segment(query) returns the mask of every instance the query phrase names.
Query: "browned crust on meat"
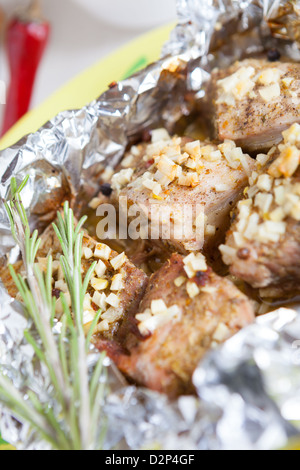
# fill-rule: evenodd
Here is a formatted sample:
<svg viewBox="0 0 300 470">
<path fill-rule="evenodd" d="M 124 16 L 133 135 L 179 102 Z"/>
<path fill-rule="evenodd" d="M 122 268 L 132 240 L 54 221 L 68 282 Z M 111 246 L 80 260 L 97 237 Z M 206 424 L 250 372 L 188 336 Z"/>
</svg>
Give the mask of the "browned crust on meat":
<svg viewBox="0 0 300 470">
<path fill-rule="evenodd" d="M 239 250 L 230 267 L 231 274 L 249 283 L 252 287 L 263 289 L 268 287 L 272 287 L 272 294 L 276 297 L 280 297 L 295 291 L 299 291 L 300 267 L 300 223 L 294 222 L 296 221 L 288 217 L 287 222 L 287 226 L 285 234 L 278 243 L 265 243 L 253 242 L 245 243 L 242 250 Z M 231 244 L 231 235 L 228 233 L 227 244 Z"/>
<path fill-rule="evenodd" d="M 213 112 L 211 117 L 215 128 L 215 137 L 220 140 L 231 139 L 235 141 L 237 145 L 250 152 L 268 151 L 274 145 L 280 142 L 282 132 L 295 122 L 300 122 L 300 97 L 299 93 L 300 77 L 300 66 L 296 63 L 273 62 L 271 63 L 264 60 L 248 59 L 242 62 L 238 62 L 226 69 L 221 69 L 213 72 L 209 88 L 207 101 L 213 104 Z M 222 103 L 216 104 L 219 93 L 217 82 L 222 79 L 234 73 L 243 66 L 253 66 L 258 72 L 267 68 L 279 68 L 283 73 L 280 79 L 281 87 L 281 92 L 279 98 L 266 103 L 261 97 L 257 91 L 257 86 L 253 89 L 254 94 L 238 101 L 234 107 Z M 282 79 L 292 77 L 294 80 L 290 86 L 286 87 L 282 84 Z M 295 100 L 290 93 L 292 91 L 298 96 Z"/>
<path fill-rule="evenodd" d="M 152 276 L 139 310 L 143 311 L 150 306 L 152 300 L 163 299 L 167 305 L 178 305 L 183 311 L 182 319 L 177 323 L 170 322 L 159 328 L 149 337 L 142 341 L 129 334 L 122 345 L 129 353 L 123 354 L 115 348 L 112 357 L 122 372 L 139 384 L 166 394 L 172 398 L 184 394 L 193 393 L 192 374 L 201 359 L 214 342 L 214 334 L 220 323 L 224 324 L 228 330 L 228 337 L 234 334 L 254 320 L 254 312 L 250 302 L 231 282 L 216 275 L 210 269 L 205 273 L 199 273 L 199 285 L 215 288 L 215 294 L 202 292 L 196 298 L 192 299 L 187 295 L 185 286 L 177 288 L 174 283 L 176 278 L 185 274 L 182 255 L 174 254 L 170 260 L 156 273 Z M 98 342 L 99 349 L 108 347 Z"/>
</svg>

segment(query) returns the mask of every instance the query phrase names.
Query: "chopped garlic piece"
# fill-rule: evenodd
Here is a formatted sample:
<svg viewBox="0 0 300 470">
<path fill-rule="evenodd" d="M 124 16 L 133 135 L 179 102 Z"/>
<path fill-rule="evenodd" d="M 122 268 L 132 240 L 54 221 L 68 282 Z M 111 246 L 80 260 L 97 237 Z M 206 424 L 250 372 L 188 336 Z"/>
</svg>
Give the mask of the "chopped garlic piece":
<svg viewBox="0 0 300 470">
<path fill-rule="evenodd" d="M 254 67 L 248 66 L 250 67 L 242 67 L 235 72 L 231 75 L 225 78 L 218 81 L 218 85 L 221 89 L 222 93 L 218 100 L 217 99 L 217 104 L 226 104 L 230 106 L 235 106 L 235 100 L 242 100 L 246 96 L 254 89 L 255 83 L 252 79 L 254 77 L 255 71 Z"/>
<path fill-rule="evenodd" d="M 277 68 L 267 68 L 260 72 L 258 77 L 257 82 L 262 85 L 270 85 L 276 83 L 278 83 L 282 74 L 281 70 Z"/>
<path fill-rule="evenodd" d="M 185 145 L 185 149 L 188 154 L 193 158 L 200 158 L 201 156 L 201 145 L 199 140 L 191 142 L 190 142 Z"/>
<path fill-rule="evenodd" d="M 101 292 L 95 291 L 93 296 L 92 299 L 93 303 L 98 306 L 101 310 L 105 310 L 107 304 L 106 301 L 106 296 L 104 292 Z"/>
<path fill-rule="evenodd" d="M 118 191 L 128 184 L 131 181 L 134 171 L 132 168 L 127 168 L 129 169 L 124 169 L 117 173 L 112 177 L 112 188 Z"/>
<path fill-rule="evenodd" d="M 264 87 L 258 90 L 262 98 L 265 102 L 269 102 L 276 98 L 278 98 L 280 95 L 280 86 L 278 83 L 274 83 L 274 84 L 267 86 Z"/>
<path fill-rule="evenodd" d="M 289 146 L 283 147 L 279 157 L 273 162 L 267 172 L 273 177 L 278 178 L 282 175 L 287 178 L 293 175 L 297 169 L 299 164 L 300 158 L 300 151 L 296 146 L 293 145 Z"/>
<path fill-rule="evenodd" d="M 115 294 L 111 293 L 106 299 L 106 302 L 113 307 L 118 308 L 120 304 L 120 298 Z"/>
<path fill-rule="evenodd" d="M 195 273 L 199 271 L 207 271 L 207 266 L 205 258 L 201 253 L 197 253 L 195 256 L 195 253 L 192 253 L 183 259 L 185 266 L 186 267 L 190 267 Z"/>
<path fill-rule="evenodd" d="M 111 285 L 110 290 L 113 291 L 119 291 L 123 289 L 124 289 L 123 276 L 121 273 L 119 273 L 114 276 L 113 276 Z"/>
<path fill-rule="evenodd" d="M 123 252 L 111 260 L 110 262 L 113 268 L 116 270 L 120 269 L 125 263 L 127 259 L 127 257 L 125 253 Z"/>
<path fill-rule="evenodd" d="M 224 192 L 229 190 L 230 188 L 231 187 L 227 184 L 218 184 L 214 186 L 216 187 L 215 188 L 216 192 Z"/>
<path fill-rule="evenodd" d="M 152 130 L 151 134 L 151 138 L 153 144 L 154 143 L 162 141 L 169 141 L 171 138 L 167 130 L 163 128 L 158 129 Z"/>
<path fill-rule="evenodd" d="M 262 154 L 258 154 L 256 158 L 257 162 L 262 166 L 264 166 L 268 161 L 270 157 L 270 155 Z"/>
<path fill-rule="evenodd" d="M 139 314 L 138 313 L 135 317 L 137 321 L 142 322 L 146 320 L 147 320 L 152 317 L 151 311 L 147 312 L 146 312 Z"/>
<path fill-rule="evenodd" d="M 159 300 L 153 300 L 151 303 L 151 313 L 154 315 L 167 311 L 168 309 L 165 303 L 162 299 L 157 299 Z"/>
<path fill-rule="evenodd" d="M 187 292 L 190 298 L 192 299 L 197 296 L 200 292 L 200 291 L 197 285 L 193 282 L 187 282 L 187 287 L 186 285 Z"/>
<path fill-rule="evenodd" d="M 194 187 L 198 185 L 199 183 L 199 176 L 197 172 L 189 172 L 184 174 L 183 174 L 179 177 L 178 182 L 178 184 L 183 186 Z"/>
<path fill-rule="evenodd" d="M 91 248 L 87 247 L 83 247 L 83 254 L 84 258 L 88 260 L 89 259 L 93 257 L 93 250 L 92 252 Z"/>
<path fill-rule="evenodd" d="M 107 166 L 104 171 L 101 175 L 101 179 L 104 181 L 109 181 L 113 175 L 114 173 L 114 169 L 112 167 L 108 166 Z"/>
<path fill-rule="evenodd" d="M 90 294 L 87 293 L 84 297 L 83 306 L 84 310 L 90 310 L 92 308 L 91 305 L 92 299 L 90 295 Z"/>
<path fill-rule="evenodd" d="M 64 313 L 64 311 L 62 303 L 61 298 L 60 298 L 56 300 L 55 306 L 55 310 L 58 315 L 60 315 Z M 68 292 L 64 293 L 64 298 L 68 307 L 71 307 L 72 303 L 70 294 L 71 293 Z"/>
<path fill-rule="evenodd" d="M 230 334 L 230 329 L 223 323 L 219 323 L 219 324 L 215 331 L 213 336 L 213 340 L 218 341 L 216 342 L 221 342 L 229 338 Z"/>
<path fill-rule="evenodd" d="M 216 227 L 212 225 L 208 224 L 205 228 L 205 235 L 210 236 L 214 236 L 216 233 Z"/>
<path fill-rule="evenodd" d="M 107 288 L 109 284 L 108 280 L 99 278 L 92 278 L 91 280 L 91 284 L 93 288 L 97 291 L 101 291 L 106 289 Z"/>
<path fill-rule="evenodd" d="M 146 335 L 154 333 L 156 329 L 165 325 L 170 322 L 175 322 L 179 321 L 182 315 L 182 310 L 176 305 L 174 305 L 161 312 L 152 316 L 148 309 L 143 314 L 139 314 L 135 317 L 142 320 L 138 327 L 142 335 Z"/>
<path fill-rule="evenodd" d="M 123 309 L 118 307 L 112 306 L 106 310 L 106 312 L 101 315 L 101 319 L 104 320 L 105 320 L 110 324 L 115 323 L 113 322 L 119 321 L 122 317 L 123 313 Z M 115 299 L 116 300 L 111 300 L 115 303 L 117 303 L 117 300 Z M 116 297 L 115 294 L 111 294 L 111 296 L 115 296 Z"/>
<path fill-rule="evenodd" d="M 235 248 L 225 245 L 220 245 L 219 249 L 222 255 L 223 260 L 226 265 L 230 265 L 234 261 L 236 254 L 237 250 Z"/>
<path fill-rule="evenodd" d="M 282 221 L 285 217 L 285 214 L 282 208 L 280 207 L 278 207 L 272 211 L 269 215 L 270 220 L 275 221 L 273 222 L 278 222 Z"/>
<path fill-rule="evenodd" d="M 101 278 L 106 272 L 106 268 L 107 270 L 106 264 L 100 259 L 97 264 L 95 268 L 95 271 L 97 275 L 97 277 Z"/>
<path fill-rule="evenodd" d="M 83 315 L 83 324 L 85 325 L 92 322 L 94 320 L 95 316 L 95 312 L 94 312 L 91 310 L 84 310 Z"/>
<path fill-rule="evenodd" d="M 157 159 L 156 166 L 157 164 L 158 171 L 172 181 L 176 178 L 180 176 L 182 172 L 182 168 L 171 160 L 171 159 L 164 155 Z"/>
<path fill-rule="evenodd" d="M 52 268 L 53 276 L 56 272 L 56 276 L 58 280 L 64 279 L 64 275 L 62 267 L 60 261 L 56 260 L 54 260 L 52 266 Z"/>
<path fill-rule="evenodd" d="M 288 129 L 282 132 L 282 133 L 285 143 L 288 143 L 292 145 L 295 145 L 300 143 L 300 125 L 297 123 L 295 123 Z"/>
<path fill-rule="evenodd" d="M 293 83 L 294 79 L 295 78 L 290 77 L 286 77 L 282 79 L 282 82 L 285 87 L 285 88 L 289 88 L 292 83 Z"/>
<path fill-rule="evenodd" d="M 89 207 L 93 209 L 97 209 L 98 207 L 101 203 L 101 199 L 97 197 L 95 198 L 93 198 L 88 205 Z"/>
<path fill-rule="evenodd" d="M 104 331 L 108 331 L 109 329 L 109 324 L 107 320 L 102 320 L 97 326 L 94 333 L 100 333 Z"/>
<path fill-rule="evenodd" d="M 285 200 L 285 194 L 286 192 L 284 186 L 279 186 L 275 188 L 274 189 L 275 199 L 276 203 L 280 206 L 283 205 L 283 204 Z"/>
<path fill-rule="evenodd" d="M 144 180 L 143 181 L 143 186 L 148 189 L 152 191 L 154 195 L 159 196 L 162 191 L 162 189 L 161 185 L 157 182 L 154 181 L 150 179 L 146 179 Z"/>
<path fill-rule="evenodd" d="M 68 287 L 66 283 L 62 280 L 59 280 L 55 282 L 55 288 L 65 293 L 69 292 L 68 291 Z"/>
<path fill-rule="evenodd" d="M 213 162 L 219 161 L 222 157 L 220 150 L 213 150 L 211 151 L 206 153 L 206 151 L 203 155 L 203 152 L 202 152 L 204 160 L 208 161 Z"/>
<path fill-rule="evenodd" d="M 122 168 L 130 168 L 132 166 L 134 159 L 134 153 L 135 151 L 133 149 L 134 146 L 133 146 L 130 151 L 131 151 L 131 154 L 128 155 L 122 160 L 121 164 Z M 140 153 L 138 149 L 138 154 L 135 156 L 139 156 Z M 135 148 L 137 148 L 136 146 Z"/>
<path fill-rule="evenodd" d="M 180 287 L 186 282 L 186 278 L 184 276 L 180 276 L 176 278 L 174 282 L 174 283 L 176 287 Z"/>
<path fill-rule="evenodd" d="M 39 256 L 38 261 L 38 263 L 37 263 L 42 272 L 46 272 L 47 271 L 48 259 L 46 258 L 40 258 Z M 53 263 L 52 266 L 53 268 Z"/>
<path fill-rule="evenodd" d="M 297 202 L 292 208 L 290 212 L 290 214 L 296 221 L 300 221 L 300 202 Z"/>
<path fill-rule="evenodd" d="M 259 176 L 257 182 L 257 186 L 260 190 L 268 192 L 272 189 L 273 180 L 271 176 L 266 174 L 264 174 Z"/>
<path fill-rule="evenodd" d="M 264 214 L 268 213 L 270 208 L 273 201 L 273 195 L 271 194 L 261 193 L 260 191 L 255 197 L 255 203 L 254 205 L 259 208 L 262 212 Z"/>
<path fill-rule="evenodd" d="M 97 244 L 95 249 L 94 252 L 94 256 L 97 258 L 99 258 L 106 261 L 109 260 L 110 255 L 112 250 L 106 244 L 100 243 L 98 244 Z"/>
<path fill-rule="evenodd" d="M 286 229 L 286 223 L 284 222 L 278 222 L 270 221 L 266 221 L 264 224 L 267 230 L 270 232 L 278 234 L 284 234 Z"/>
</svg>

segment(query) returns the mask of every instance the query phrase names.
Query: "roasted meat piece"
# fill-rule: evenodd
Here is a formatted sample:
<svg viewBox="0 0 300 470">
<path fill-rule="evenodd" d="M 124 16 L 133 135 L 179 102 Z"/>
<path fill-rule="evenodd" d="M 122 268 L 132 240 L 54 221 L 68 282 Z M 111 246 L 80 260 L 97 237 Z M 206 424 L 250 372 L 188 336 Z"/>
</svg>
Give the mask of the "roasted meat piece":
<svg viewBox="0 0 300 470">
<path fill-rule="evenodd" d="M 95 333 L 100 333 L 108 338 L 114 337 L 117 333 L 120 326 L 125 319 L 135 313 L 141 300 L 148 282 L 148 278 L 145 273 L 132 264 L 124 253 L 119 254 L 103 243 L 98 243 L 86 233 L 83 239 L 82 262 L 83 276 L 87 271 L 93 262 L 97 261 L 95 271 L 90 283 L 84 301 L 84 327 L 88 330 L 98 310 L 102 309 L 102 313 L 99 322 L 96 327 Z M 37 261 L 42 271 L 46 271 L 48 255 L 53 254 L 53 295 L 57 297 L 56 306 L 56 311 L 58 318 L 63 312 L 59 293 L 64 292 L 67 300 L 71 306 L 71 302 L 59 259 L 61 252 L 61 247 L 51 224 L 42 235 L 42 242 L 37 257 Z M 6 266 L 0 269 L 0 278 L 12 297 L 17 297 L 17 290 Z M 16 272 L 22 272 L 23 266 L 22 262 L 18 262 L 15 266 Z"/>
<path fill-rule="evenodd" d="M 261 297 L 278 297 L 299 290 L 300 272 L 300 170 L 299 166 L 300 156 L 300 124 L 295 124 L 283 133 L 284 140 L 278 147 L 274 147 L 267 155 L 258 155 L 258 159 L 262 164 L 261 170 L 254 173 L 250 179 L 251 184 L 246 193 L 245 199 L 239 202 L 235 219 L 227 235 L 226 244 L 220 247 L 224 262 L 229 265 L 232 274 L 245 281 L 255 288 L 260 288 Z"/>
<path fill-rule="evenodd" d="M 268 62 L 264 60 L 247 59 L 236 63 L 227 69 L 214 71 L 212 75 L 209 98 L 214 104 L 214 114 L 213 119 L 215 126 L 215 133 L 217 138 L 222 141 L 226 139 L 234 140 L 236 144 L 248 152 L 267 151 L 281 140 L 281 133 L 293 124 L 300 122 L 300 64 L 296 63 L 276 62 Z"/>
<path fill-rule="evenodd" d="M 106 350 L 124 374 L 139 384 L 160 392 L 166 393 L 172 398 L 182 394 L 193 393 L 192 374 L 201 359 L 208 349 L 226 340 L 255 319 L 251 302 L 229 280 L 217 276 L 207 265 L 203 255 L 192 253 L 186 257 L 174 253 L 171 258 L 159 271 L 152 275 L 144 297 L 140 305 L 139 313 L 135 317 L 135 324 L 123 329 L 122 343 L 117 345 L 98 339 L 95 345 L 101 350 Z"/>
<path fill-rule="evenodd" d="M 120 220 L 128 220 L 129 238 L 132 238 L 131 228 L 137 226 L 131 223 L 139 217 L 141 221 L 141 238 L 150 239 L 153 244 L 162 244 L 173 252 L 186 253 L 203 249 L 207 256 L 223 240 L 230 223 L 230 212 L 242 195 L 244 189 L 248 183 L 248 178 L 255 166 L 255 161 L 247 155 L 230 140 L 218 146 L 210 142 L 191 141 L 185 137 L 170 137 L 164 129 L 153 130 L 151 143 L 133 146 L 123 159 L 121 166 L 111 179 L 111 195 L 103 199 L 112 202 L 121 213 Z M 100 197 L 91 202 L 94 208 L 104 200 Z"/>
</svg>

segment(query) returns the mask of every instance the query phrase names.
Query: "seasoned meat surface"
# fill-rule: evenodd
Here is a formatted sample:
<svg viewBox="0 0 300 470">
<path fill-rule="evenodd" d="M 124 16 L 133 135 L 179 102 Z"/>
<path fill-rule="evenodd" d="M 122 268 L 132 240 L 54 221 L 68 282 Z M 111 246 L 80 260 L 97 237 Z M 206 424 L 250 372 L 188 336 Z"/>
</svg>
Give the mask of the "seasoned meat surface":
<svg viewBox="0 0 300 470">
<path fill-rule="evenodd" d="M 165 130 L 157 130 L 153 132 L 152 143 L 134 146 L 124 158 L 120 169 L 111 179 L 112 193 L 109 198 L 105 197 L 104 202 L 110 201 L 119 209 L 121 203 L 128 214 L 128 227 L 139 214 L 146 225 L 146 237 L 156 244 L 167 246 L 171 251 L 186 254 L 191 251 L 203 250 L 207 255 L 224 239 L 224 235 L 230 223 L 230 213 L 233 207 L 241 197 L 244 189 L 248 183 L 248 178 L 255 166 L 255 161 L 245 154 L 230 141 L 218 146 L 210 142 L 190 141 L 186 138 L 168 136 Z M 119 218 L 126 220 L 124 216 Z M 98 202 L 104 201 L 99 198 Z"/>
<path fill-rule="evenodd" d="M 278 297 L 299 290 L 300 270 L 300 170 L 299 166 L 300 156 L 300 125 L 296 124 L 283 133 L 284 141 L 277 147 L 272 149 L 267 156 L 259 155 L 258 157 L 263 163 L 261 170 L 250 178 L 251 184 L 243 200 L 239 203 L 235 220 L 227 234 L 226 244 L 220 247 L 224 262 L 229 265 L 231 273 L 256 288 L 260 288 L 260 292 L 263 297 Z"/>
<path fill-rule="evenodd" d="M 216 137 L 220 140 L 232 139 L 247 152 L 267 151 L 281 140 L 281 133 L 293 124 L 300 122 L 300 64 L 283 62 L 268 62 L 264 60 L 247 59 L 236 63 L 227 69 L 215 71 L 212 75 L 209 98 L 214 104 L 214 120 Z"/>
<path fill-rule="evenodd" d="M 139 309 L 140 313 L 135 316 L 136 326 L 136 334 L 131 333 L 129 328 L 124 335 L 122 344 L 113 346 L 99 339 L 96 343 L 99 349 L 106 349 L 122 372 L 137 383 L 167 394 L 173 398 L 179 395 L 193 392 L 192 375 L 197 365 L 208 349 L 226 340 L 255 319 L 252 304 L 229 280 L 219 277 L 207 266 L 201 254 L 196 255 L 193 253 L 185 258 L 178 254 L 173 254 L 170 260 L 157 272 L 152 276 Z"/>
<path fill-rule="evenodd" d="M 99 243 L 85 232 L 83 240 L 83 252 L 82 261 L 83 275 L 85 275 L 93 262 L 97 262 L 84 302 L 84 326 L 87 331 L 99 309 L 103 312 L 94 332 L 109 338 L 115 337 L 120 326 L 125 319 L 135 313 L 141 300 L 148 282 L 148 278 L 146 274 L 131 263 L 124 253 L 119 254 L 104 244 Z M 51 253 L 53 260 L 53 295 L 57 297 L 56 306 L 56 312 L 59 317 L 63 312 L 60 297 L 61 292 L 67 293 L 67 288 L 59 260 L 61 253 L 61 247 L 51 224 L 41 236 L 42 242 L 37 255 L 37 261 L 42 271 L 46 270 L 48 257 Z M 2 267 L 0 271 L 0 278 L 11 296 L 16 297 L 18 292 L 7 267 Z M 15 266 L 16 272 L 22 272 L 24 263 L 18 262 Z M 68 301 L 69 301 L 69 294 L 65 294 Z"/>
</svg>

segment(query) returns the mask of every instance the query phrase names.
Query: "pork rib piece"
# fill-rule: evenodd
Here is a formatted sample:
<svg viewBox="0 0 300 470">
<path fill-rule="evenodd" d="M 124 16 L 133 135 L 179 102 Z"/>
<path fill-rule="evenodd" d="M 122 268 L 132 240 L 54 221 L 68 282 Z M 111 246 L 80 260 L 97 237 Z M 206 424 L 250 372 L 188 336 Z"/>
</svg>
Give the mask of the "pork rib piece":
<svg viewBox="0 0 300 470">
<path fill-rule="evenodd" d="M 192 375 L 199 362 L 209 348 L 223 342 L 255 319 L 251 302 L 229 280 L 217 276 L 206 264 L 204 256 L 192 253 L 185 258 L 178 254 L 173 254 L 170 260 L 157 272 L 153 274 L 139 309 L 140 313 L 135 316 L 136 334 L 125 332 L 122 344 L 118 346 L 98 340 L 95 345 L 101 350 L 105 349 L 122 372 L 136 383 L 166 394 L 172 398 L 182 394 L 193 393 Z"/>
<path fill-rule="evenodd" d="M 248 183 L 248 178 L 255 166 L 255 161 L 247 155 L 231 141 L 226 142 L 217 146 L 211 142 L 191 141 L 185 137 L 170 137 L 164 129 L 158 129 L 152 133 L 152 143 L 133 146 L 123 159 L 120 170 L 111 178 L 112 194 L 106 200 L 119 207 L 120 201 L 125 201 L 125 211 L 129 212 L 128 227 L 137 214 L 141 214 L 147 228 L 146 238 L 157 244 L 162 244 L 172 252 L 186 254 L 191 251 L 203 250 L 207 256 L 220 244 L 230 223 L 230 213 L 232 208 L 241 197 L 244 189 Z M 101 199 L 96 199 L 93 204 L 101 203 Z M 133 217 L 129 213 L 135 208 Z"/>
<path fill-rule="evenodd" d="M 226 244 L 220 247 L 223 256 L 223 260 L 229 267 L 232 274 L 245 281 L 255 288 L 260 288 L 261 297 L 278 297 L 299 290 L 300 272 L 300 170 L 299 166 L 300 156 L 300 124 L 295 124 L 282 134 L 284 139 L 280 145 L 272 149 L 267 156 L 262 154 L 257 157 L 263 164 L 260 171 L 254 173 L 250 179 L 251 183 L 243 200 L 239 202 L 235 219 L 227 235 Z"/>
<path fill-rule="evenodd" d="M 216 136 L 219 140 L 232 139 L 247 152 L 267 151 L 281 140 L 281 133 L 293 124 L 300 122 L 300 64 L 281 62 L 268 62 L 264 60 L 247 59 L 236 63 L 227 69 L 214 71 L 212 75 L 210 89 L 208 95 L 214 104 L 214 123 Z"/>
</svg>

